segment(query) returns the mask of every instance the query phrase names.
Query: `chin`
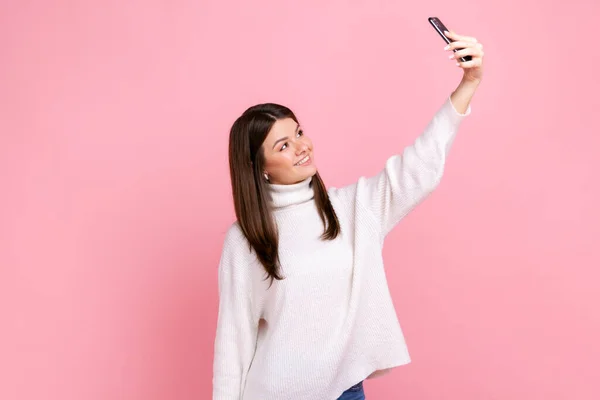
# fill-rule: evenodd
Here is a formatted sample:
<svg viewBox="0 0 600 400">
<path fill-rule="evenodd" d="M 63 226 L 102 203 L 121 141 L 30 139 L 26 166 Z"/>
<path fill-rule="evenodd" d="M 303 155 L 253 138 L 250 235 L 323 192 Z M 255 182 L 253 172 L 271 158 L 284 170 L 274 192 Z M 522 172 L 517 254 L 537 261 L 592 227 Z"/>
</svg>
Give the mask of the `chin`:
<svg viewBox="0 0 600 400">
<path fill-rule="evenodd" d="M 310 166 L 302 175 L 304 180 L 305 179 L 306 179 L 313 176 L 317 173 L 317 168 L 314 166 Z"/>
</svg>

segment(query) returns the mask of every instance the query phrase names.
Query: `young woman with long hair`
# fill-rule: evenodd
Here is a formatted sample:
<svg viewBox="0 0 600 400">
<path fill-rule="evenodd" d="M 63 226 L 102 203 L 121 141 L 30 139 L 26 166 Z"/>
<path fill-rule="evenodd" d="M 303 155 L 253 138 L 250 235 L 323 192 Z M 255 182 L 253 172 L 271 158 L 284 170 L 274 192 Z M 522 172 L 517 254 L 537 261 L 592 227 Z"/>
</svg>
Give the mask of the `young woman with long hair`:
<svg viewBox="0 0 600 400">
<path fill-rule="evenodd" d="M 470 102 L 482 78 L 483 47 L 475 38 L 449 33 L 453 42 L 447 49 L 455 61 L 469 54 L 473 60 L 456 64 L 463 69 L 462 81 L 441 105 L 425 129 L 412 145 L 388 158 L 379 173 L 341 188 L 326 188 L 317 169 L 315 149 L 292 110 L 282 105 L 268 103 L 251 106 L 234 122 L 230 132 L 229 157 L 233 199 L 237 218 L 226 234 L 218 270 L 219 304 L 213 371 L 213 400 L 365 400 L 363 381 L 389 372 L 392 368 L 409 363 L 410 358 L 388 289 L 383 265 L 382 250 L 385 237 L 404 217 L 437 187 L 443 174 L 447 156 L 462 121 L 471 111 Z"/>
</svg>

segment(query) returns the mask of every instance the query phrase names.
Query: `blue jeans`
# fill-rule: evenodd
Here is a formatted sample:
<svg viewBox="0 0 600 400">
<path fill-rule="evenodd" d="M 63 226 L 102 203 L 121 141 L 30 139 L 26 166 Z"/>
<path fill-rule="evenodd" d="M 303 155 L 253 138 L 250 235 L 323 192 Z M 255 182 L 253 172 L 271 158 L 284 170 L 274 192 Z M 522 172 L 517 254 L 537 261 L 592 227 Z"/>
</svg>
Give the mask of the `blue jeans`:
<svg viewBox="0 0 600 400">
<path fill-rule="evenodd" d="M 366 399 L 363 386 L 363 382 L 362 381 L 357 384 L 346 390 L 337 400 L 364 400 Z"/>
</svg>

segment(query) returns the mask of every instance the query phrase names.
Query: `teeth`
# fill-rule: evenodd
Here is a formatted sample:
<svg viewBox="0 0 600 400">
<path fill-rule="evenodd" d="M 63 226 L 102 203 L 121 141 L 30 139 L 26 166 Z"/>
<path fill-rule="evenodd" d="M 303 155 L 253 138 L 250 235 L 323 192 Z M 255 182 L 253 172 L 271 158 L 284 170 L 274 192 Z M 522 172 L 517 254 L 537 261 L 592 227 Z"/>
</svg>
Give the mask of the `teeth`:
<svg viewBox="0 0 600 400">
<path fill-rule="evenodd" d="M 308 162 L 309 156 L 306 156 L 306 157 L 299 161 L 296 165 L 301 165 L 305 163 L 307 160 Z"/>
</svg>

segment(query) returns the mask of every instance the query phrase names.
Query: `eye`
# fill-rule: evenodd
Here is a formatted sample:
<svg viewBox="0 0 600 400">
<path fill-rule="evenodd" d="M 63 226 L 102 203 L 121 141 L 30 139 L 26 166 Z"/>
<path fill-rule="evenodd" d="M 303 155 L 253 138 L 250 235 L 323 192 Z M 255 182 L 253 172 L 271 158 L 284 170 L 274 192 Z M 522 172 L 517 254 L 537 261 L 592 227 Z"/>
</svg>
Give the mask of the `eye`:
<svg viewBox="0 0 600 400">
<path fill-rule="evenodd" d="M 282 151 L 286 149 L 288 145 L 288 144 L 289 143 L 285 142 L 280 149 L 280 151 Z M 297 134 L 297 137 L 303 136 L 304 134 L 303 130 L 299 130 Z"/>
</svg>

